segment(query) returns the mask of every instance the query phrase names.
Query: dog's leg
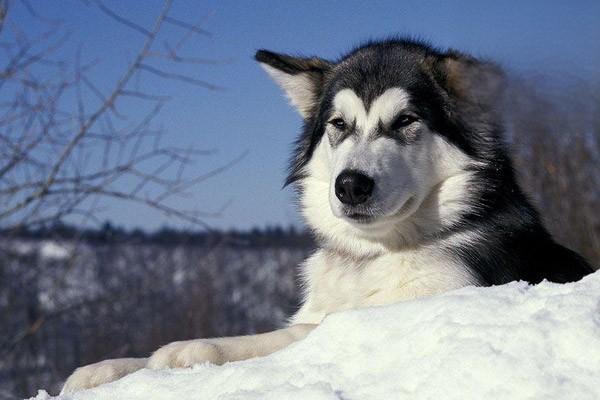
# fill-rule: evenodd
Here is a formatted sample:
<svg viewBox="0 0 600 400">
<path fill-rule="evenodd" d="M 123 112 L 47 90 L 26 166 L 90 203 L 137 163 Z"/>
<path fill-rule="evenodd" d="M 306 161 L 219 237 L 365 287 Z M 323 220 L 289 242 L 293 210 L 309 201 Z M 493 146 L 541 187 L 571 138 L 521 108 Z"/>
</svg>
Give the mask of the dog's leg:
<svg viewBox="0 0 600 400">
<path fill-rule="evenodd" d="M 63 394 L 94 387 L 106 383 L 111 382 L 145 367 L 156 369 L 166 368 L 189 367 L 197 363 L 206 362 L 217 364 L 268 355 L 294 342 L 302 339 L 318 325 L 312 324 L 297 324 L 276 331 L 255 335 L 232 337 L 191 340 L 171 343 L 161 348 L 153 354 L 150 359 L 142 358 L 130 358 L 106 360 L 78 368 L 66 381 L 61 392 Z"/>
<path fill-rule="evenodd" d="M 217 364 L 222 364 L 226 362 L 237 361 L 270 354 L 285 347 L 294 342 L 302 339 L 318 325 L 312 324 L 297 324 L 283 329 L 261 334 L 245 336 L 203 339 L 175 342 L 169 344 L 156 351 L 149 359 L 147 367 L 154 369 L 190 367 L 197 363 L 206 362 Z"/>
<path fill-rule="evenodd" d="M 148 360 L 147 358 L 124 358 L 122 359 L 114 359 L 106 360 L 93 364 L 78 368 L 72 373 L 66 381 L 61 391 L 61 394 L 70 393 L 81 390 L 94 387 L 99 385 L 117 380 L 126 375 L 134 372 L 145 367 Z"/>
</svg>

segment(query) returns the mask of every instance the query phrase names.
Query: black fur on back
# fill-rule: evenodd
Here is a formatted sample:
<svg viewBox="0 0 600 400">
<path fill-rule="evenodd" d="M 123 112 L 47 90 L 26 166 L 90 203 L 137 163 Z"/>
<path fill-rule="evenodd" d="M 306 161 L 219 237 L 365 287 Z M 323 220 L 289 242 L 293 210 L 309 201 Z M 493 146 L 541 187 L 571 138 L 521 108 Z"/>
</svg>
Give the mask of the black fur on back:
<svg viewBox="0 0 600 400">
<path fill-rule="evenodd" d="M 431 130 L 443 136 L 473 159 L 479 161 L 472 187 L 468 196 L 470 211 L 458 218 L 452 226 L 423 239 L 432 243 L 457 233 L 476 233 L 477 240 L 447 246 L 442 249 L 469 267 L 483 285 L 501 284 L 515 280 L 525 280 L 535 284 L 544 279 L 556 282 L 575 281 L 594 270 L 576 253 L 556 243 L 543 226 L 536 211 L 517 184 L 511 161 L 503 139 L 498 100 L 502 95 L 503 74 L 497 66 L 454 51 L 441 51 L 419 41 L 403 39 L 389 39 L 364 44 L 335 62 L 326 61 L 315 57 L 301 58 L 277 54 L 262 50 L 257 53 L 256 59 L 290 74 L 305 73 L 310 77 L 319 101 L 310 116 L 305 119 L 303 132 L 296 143 L 286 185 L 300 180 L 304 177 L 303 170 L 324 133 L 334 96 L 341 89 L 350 88 L 361 97 L 366 107 L 389 87 L 401 87 L 408 92 L 420 118 L 428 124 Z"/>
</svg>

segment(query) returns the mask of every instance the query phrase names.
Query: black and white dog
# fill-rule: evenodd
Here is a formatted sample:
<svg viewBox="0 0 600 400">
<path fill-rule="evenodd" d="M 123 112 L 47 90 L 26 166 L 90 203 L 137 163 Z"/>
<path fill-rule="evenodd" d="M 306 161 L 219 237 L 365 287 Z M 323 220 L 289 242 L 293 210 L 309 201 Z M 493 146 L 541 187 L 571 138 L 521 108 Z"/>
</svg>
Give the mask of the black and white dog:
<svg viewBox="0 0 600 400">
<path fill-rule="evenodd" d="M 258 335 L 174 342 L 156 351 L 149 359 L 108 360 L 78 369 L 65 383 L 65 393 L 117 379 L 139 368 L 186 367 L 204 361 L 221 363 L 269 354 L 305 336 L 330 313 L 353 308 L 387 304 L 447 291 L 469 285 L 494 285 L 516 280 L 570 282 L 594 271 L 580 256 L 553 241 L 516 181 L 511 162 L 501 136 L 502 130 L 498 103 L 503 81 L 501 71 L 495 66 L 454 51 L 443 52 L 412 40 L 389 40 L 366 44 L 335 62 L 317 58 L 299 58 L 260 50 L 255 58 L 282 88 L 304 119 L 304 128 L 294 153 L 288 182 L 297 185 L 302 213 L 320 241 L 320 249 L 305 262 L 302 275 L 305 290 L 304 303 L 285 329 Z"/>
</svg>

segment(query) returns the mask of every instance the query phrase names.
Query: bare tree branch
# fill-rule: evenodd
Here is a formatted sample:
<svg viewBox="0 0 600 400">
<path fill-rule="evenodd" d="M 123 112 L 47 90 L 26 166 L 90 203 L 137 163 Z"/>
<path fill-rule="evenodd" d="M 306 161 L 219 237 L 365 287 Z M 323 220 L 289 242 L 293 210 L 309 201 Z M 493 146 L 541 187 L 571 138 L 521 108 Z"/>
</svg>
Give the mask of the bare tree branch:
<svg viewBox="0 0 600 400">
<path fill-rule="evenodd" d="M 120 16 L 109 8 L 105 6 L 100 0 L 96 0 L 95 3 L 101 11 L 118 22 L 132 29 L 141 33 L 146 36 L 153 36 L 153 32 L 149 31 L 137 24 L 136 24 L 129 20 Z M 166 14 L 162 16 L 162 20 L 165 20 Z"/>
<path fill-rule="evenodd" d="M 83 62 L 81 49 L 77 50 L 74 62 L 51 59 L 68 39 L 57 22 L 40 16 L 29 2 L 22 3 L 27 12 L 43 23 L 51 25 L 48 34 L 32 39 L 21 29 L 13 27 L 14 40 L 5 46 L 8 57 L 0 63 L 0 89 L 10 81 L 9 91 L 14 100 L 0 103 L 0 191 L 0 229 L 15 229 L 85 213 L 82 203 L 106 197 L 145 205 L 161 213 L 205 227 L 206 223 L 200 219 L 217 214 L 178 209 L 164 203 L 175 196 L 185 196 L 185 191 L 213 175 L 233 165 L 237 160 L 208 172 L 189 177 L 186 169 L 196 156 L 207 155 L 210 151 L 187 148 L 166 147 L 161 144 L 163 132 L 151 125 L 170 96 L 153 94 L 134 86 L 133 78 L 139 79 L 143 71 L 159 79 L 176 80 L 211 90 L 221 89 L 207 81 L 166 69 L 168 65 L 161 63 L 161 69 L 150 64 L 160 54 L 153 49 L 165 22 L 183 30 L 187 37 L 191 34 L 210 36 L 205 30 L 169 15 L 173 0 L 165 0 L 151 28 L 146 28 L 109 8 L 100 0 L 90 3 L 105 16 L 126 28 L 143 34 L 144 41 L 110 91 L 106 91 L 91 78 L 98 61 Z M 177 54 L 180 46 L 173 48 L 165 43 L 168 52 L 159 56 L 172 64 L 206 62 L 210 60 Z M 149 109 L 142 117 L 132 118 L 119 109 L 119 100 L 147 102 L 151 107 L 141 105 L 139 109 Z M 1 23 L 5 22 L 7 3 L 0 0 Z M 54 71 L 44 75 L 43 68 Z M 122 189 L 123 182 L 127 182 L 127 190 Z"/>
<path fill-rule="evenodd" d="M 210 32 L 207 31 L 198 27 L 168 16 L 165 18 L 165 22 L 167 22 L 177 26 L 182 27 L 191 32 L 210 37 L 211 36 Z"/>
<path fill-rule="evenodd" d="M 140 64 L 139 67 L 141 69 L 149 72 L 160 77 L 167 79 L 178 80 L 183 82 L 192 84 L 200 86 L 206 88 L 210 90 L 222 90 L 223 88 L 209 83 L 205 81 L 189 77 L 184 75 L 166 72 L 158 69 L 149 65 L 144 64 Z"/>
<path fill-rule="evenodd" d="M 190 188 L 234 165 L 242 156 L 210 171 L 189 177 L 187 166 L 198 156 L 213 154 L 211 150 L 200 150 L 189 147 L 179 148 L 162 145 L 163 130 L 153 127 L 153 121 L 171 96 L 154 94 L 141 89 L 132 77 L 139 81 L 143 71 L 158 79 L 174 80 L 211 90 L 221 89 L 204 80 L 169 70 L 167 64 L 161 62 L 161 68 L 151 65 L 152 58 L 163 58 L 172 64 L 215 63 L 208 58 L 186 56 L 177 53 L 190 34 L 208 36 L 208 31 L 169 15 L 172 0 L 166 0 L 151 28 L 146 28 L 109 8 L 100 0 L 94 0 L 90 3 L 105 16 L 130 30 L 142 33 L 145 39 L 111 90 L 107 91 L 91 79 L 98 60 L 84 62 L 81 49 L 77 50 L 74 62 L 54 60 L 53 55 L 68 41 L 68 36 L 62 35 L 58 22 L 40 16 L 31 3 L 22 3 L 29 14 L 51 26 L 48 36 L 29 38 L 26 32 L 15 27 L 15 41 L 4 46 L 8 57 L 0 63 L 0 86 L 8 83 L 15 100 L 0 103 L 0 188 L 0 228 L 6 230 L 43 224 L 76 215 L 86 215 L 84 204 L 97 203 L 97 199 L 110 198 L 145 205 L 163 214 L 207 228 L 203 219 L 219 214 L 178 209 L 165 203 L 176 196 L 184 197 Z M 167 53 L 159 53 L 154 48 L 162 27 L 166 23 L 184 31 L 184 38 L 174 48 L 164 41 Z M 138 108 L 149 110 L 140 118 L 133 118 L 118 107 L 119 100 L 148 102 Z M 40 75 L 41 67 L 54 70 L 52 74 Z M 89 219 L 95 218 L 88 211 Z"/>
</svg>

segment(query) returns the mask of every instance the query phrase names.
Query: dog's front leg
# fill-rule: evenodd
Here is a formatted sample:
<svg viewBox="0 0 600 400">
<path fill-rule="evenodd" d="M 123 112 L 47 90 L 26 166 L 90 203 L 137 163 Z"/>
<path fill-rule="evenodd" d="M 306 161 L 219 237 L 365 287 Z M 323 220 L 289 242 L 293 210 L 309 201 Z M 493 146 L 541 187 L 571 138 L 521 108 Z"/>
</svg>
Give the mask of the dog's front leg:
<svg viewBox="0 0 600 400">
<path fill-rule="evenodd" d="M 265 356 L 283 348 L 294 342 L 302 339 L 318 325 L 312 324 L 297 324 L 286 328 L 266 333 L 246 336 L 215 338 L 173 342 L 157 350 L 149 359 L 147 367 L 154 369 L 190 367 L 197 363 L 208 362 L 216 364 L 222 364 L 227 362 L 243 360 L 255 357 Z"/>
<path fill-rule="evenodd" d="M 77 368 L 69 377 L 66 381 L 61 391 L 61 394 L 71 393 L 77 391 L 94 387 L 106 383 L 111 382 L 145 367 L 147 363 L 147 358 L 123 358 L 121 359 L 111 359 L 102 361 L 82 367 Z"/>
</svg>

